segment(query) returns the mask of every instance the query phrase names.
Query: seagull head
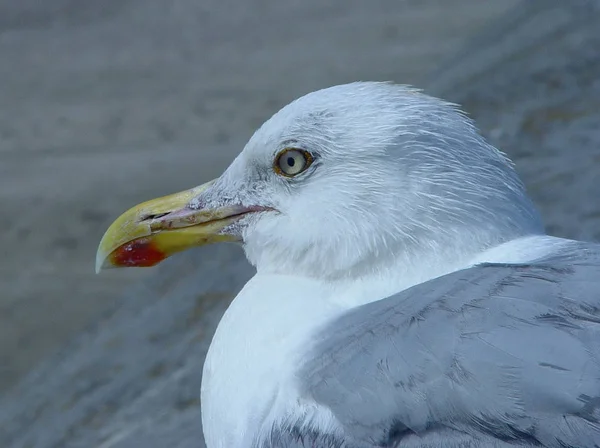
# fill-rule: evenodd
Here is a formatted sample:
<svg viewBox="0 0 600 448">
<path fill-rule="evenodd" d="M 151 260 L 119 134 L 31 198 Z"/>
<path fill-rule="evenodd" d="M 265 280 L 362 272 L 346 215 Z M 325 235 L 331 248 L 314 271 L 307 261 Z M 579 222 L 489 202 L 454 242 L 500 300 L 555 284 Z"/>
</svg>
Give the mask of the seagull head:
<svg viewBox="0 0 600 448">
<path fill-rule="evenodd" d="M 417 260 L 426 254 L 437 254 L 448 247 L 476 251 L 517 237 L 542 232 L 540 220 L 509 160 L 499 151 L 485 141 L 468 118 L 453 105 L 408 87 L 386 83 L 361 82 L 332 87 L 308 94 L 285 106 L 257 130 L 237 157 L 219 178 L 198 187 L 138 205 L 123 214 L 107 230 L 98 249 L 96 267 L 153 266 L 171 255 L 191 247 L 222 241 L 241 242 L 248 259 L 259 271 L 319 277 L 335 277 L 361 274 L 393 259 Z"/>
</svg>

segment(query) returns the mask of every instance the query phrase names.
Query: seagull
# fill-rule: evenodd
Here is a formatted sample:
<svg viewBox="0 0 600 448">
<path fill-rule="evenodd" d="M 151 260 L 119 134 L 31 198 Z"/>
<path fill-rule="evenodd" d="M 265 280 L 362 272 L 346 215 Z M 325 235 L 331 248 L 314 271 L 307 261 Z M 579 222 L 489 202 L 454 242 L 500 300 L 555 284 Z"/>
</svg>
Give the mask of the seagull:
<svg viewBox="0 0 600 448">
<path fill-rule="evenodd" d="M 98 247 L 96 268 L 152 266 L 187 248 L 218 242 L 238 242 L 257 271 L 235 298 L 220 321 L 205 360 L 201 390 L 202 422 L 207 448 L 249 448 L 292 447 L 344 448 L 600 447 L 600 245 L 545 235 L 542 221 L 509 159 L 482 137 L 472 121 L 456 106 L 407 86 L 377 82 L 355 82 L 309 93 L 284 107 L 259 128 L 221 177 L 204 185 L 138 205 L 123 214 L 108 229 Z"/>
</svg>

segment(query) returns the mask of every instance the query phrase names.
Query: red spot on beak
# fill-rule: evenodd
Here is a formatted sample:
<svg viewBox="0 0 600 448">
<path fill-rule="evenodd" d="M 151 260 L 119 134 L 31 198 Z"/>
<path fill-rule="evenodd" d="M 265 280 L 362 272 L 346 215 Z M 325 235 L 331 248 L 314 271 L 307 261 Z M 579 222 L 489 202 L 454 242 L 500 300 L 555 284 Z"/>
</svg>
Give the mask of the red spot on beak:
<svg viewBox="0 0 600 448">
<path fill-rule="evenodd" d="M 150 267 L 156 265 L 168 257 L 154 245 L 153 242 L 146 238 L 141 238 L 127 243 L 121 246 L 111 253 L 110 258 L 111 263 L 116 266 L 137 267 Z"/>
</svg>

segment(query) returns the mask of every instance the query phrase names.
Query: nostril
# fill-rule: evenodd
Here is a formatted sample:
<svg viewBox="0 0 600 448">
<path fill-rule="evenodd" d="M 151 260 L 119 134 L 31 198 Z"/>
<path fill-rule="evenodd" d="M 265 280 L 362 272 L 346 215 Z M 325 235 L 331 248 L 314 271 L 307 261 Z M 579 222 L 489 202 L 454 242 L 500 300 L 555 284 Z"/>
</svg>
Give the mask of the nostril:
<svg viewBox="0 0 600 448">
<path fill-rule="evenodd" d="M 164 212 L 166 213 L 153 214 L 147 215 L 141 218 L 140 221 L 141 222 L 149 221 L 163 217 L 171 213 L 169 212 Z"/>
</svg>

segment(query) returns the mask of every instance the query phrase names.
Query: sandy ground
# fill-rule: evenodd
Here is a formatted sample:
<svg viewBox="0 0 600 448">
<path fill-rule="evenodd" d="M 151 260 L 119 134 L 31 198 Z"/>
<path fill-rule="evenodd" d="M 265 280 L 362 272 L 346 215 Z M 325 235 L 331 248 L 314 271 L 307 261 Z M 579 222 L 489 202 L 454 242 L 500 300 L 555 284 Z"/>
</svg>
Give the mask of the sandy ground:
<svg viewBox="0 0 600 448">
<path fill-rule="evenodd" d="M 518 0 L 332 0 L 245 1 L 189 0 L 77 0 L 0 0 L 0 217 L 4 226 L 0 236 L 0 390 L 10 385 L 41 358 L 69 339 L 112 304 L 124 286 L 153 272 L 123 271 L 97 277 L 93 271 L 95 248 L 105 228 L 121 211 L 140 201 L 201 183 L 217 175 L 241 148 L 256 127 L 284 104 L 303 93 L 334 84 L 356 80 L 387 80 L 422 85 L 423 77 L 461 45 L 465 38 L 514 5 Z"/>
</svg>

